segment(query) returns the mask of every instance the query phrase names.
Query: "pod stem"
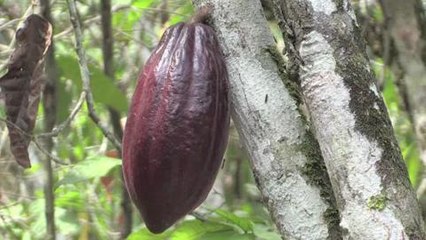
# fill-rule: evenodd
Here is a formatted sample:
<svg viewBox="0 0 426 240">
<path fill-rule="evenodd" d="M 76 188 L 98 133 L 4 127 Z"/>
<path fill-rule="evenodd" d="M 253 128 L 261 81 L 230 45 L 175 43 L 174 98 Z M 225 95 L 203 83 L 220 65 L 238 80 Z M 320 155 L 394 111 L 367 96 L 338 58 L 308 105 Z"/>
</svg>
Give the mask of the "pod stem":
<svg viewBox="0 0 426 240">
<path fill-rule="evenodd" d="M 196 13 L 192 18 L 190 22 L 191 23 L 204 23 L 206 24 L 212 13 L 214 8 L 213 5 L 209 4 L 206 4 L 198 9 Z"/>
</svg>

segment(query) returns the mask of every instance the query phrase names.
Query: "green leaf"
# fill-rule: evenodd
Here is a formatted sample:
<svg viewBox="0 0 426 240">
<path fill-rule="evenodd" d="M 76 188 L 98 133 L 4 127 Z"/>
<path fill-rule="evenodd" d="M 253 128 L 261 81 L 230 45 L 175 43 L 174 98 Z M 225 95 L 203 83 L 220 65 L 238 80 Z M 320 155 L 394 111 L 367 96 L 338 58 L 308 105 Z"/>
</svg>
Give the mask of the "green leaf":
<svg viewBox="0 0 426 240">
<path fill-rule="evenodd" d="M 129 0 L 112 0 L 112 2 L 111 2 L 113 6 L 116 5 L 120 4 L 123 5 L 127 5 L 131 3 L 133 1 Z"/>
<path fill-rule="evenodd" d="M 255 224 L 253 227 L 253 232 L 256 237 L 263 240 L 281 240 L 281 236 L 277 233 L 272 230 L 271 227 L 261 224 Z"/>
<path fill-rule="evenodd" d="M 56 227 L 61 234 L 71 236 L 69 235 L 78 234 L 81 230 L 81 224 L 78 223 L 80 222 L 75 221 L 75 216 L 71 215 L 68 211 L 67 209 L 55 207 L 55 219 Z"/>
<path fill-rule="evenodd" d="M 32 240 L 31 235 L 29 231 L 26 231 L 23 233 L 22 240 L 31 240 L 31 238 Z"/>
<path fill-rule="evenodd" d="M 134 31 L 132 29 L 133 27 L 137 22 L 140 18 L 142 13 L 143 12 L 138 9 L 129 9 L 129 10 L 121 12 L 117 12 L 113 14 L 112 21 L 112 22 L 114 29 L 117 29 L 123 32 L 130 32 Z"/>
<path fill-rule="evenodd" d="M 253 224 L 248 218 L 240 217 L 231 212 L 219 209 L 215 211 L 215 213 L 227 222 L 232 224 L 236 226 L 242 230 L 244 232 L 252 232 L 253 228 Z"/>
<path fill-rule="evenodd" d="M 120 91 L 114 83 L 112 79 L 105 75 L 99 68 L 91 67 L 90 71 L 91 73 L 91 86 L 94 99 L 97 102 L 105 104 L 111 107 L 120 112 L 127 112 L 128 108 L 128 103 L 127 99 L 124 94 Z"/>
<path fill-rule="evenodd" d="M 65 82 L 63 81 L 58 81 L 57 84 L 57 112 L 56 116 L 58 122 L 62 122 L 66 120 L 68 117 L 70 111 L 69 109 L 72 102 L 72 95 L 70 91 L 67 91 Z"/>
<path fill-rule="evenodd" d="M 172 14 L 167 24 L 169 25 L 173 25 L 179 22 L 186 21 L 189 17 L 193 15 L 193 7 L 189 0 L 186 3 L 181 6 L 175 11 L 178 14 Z"/>
<path fill-rule="evenodd" d="M 111 107 L 120 112 L 127 112 L 128 108 L 128 102 L 126 97 L 118 88 L 114 83 L 112 79 L 105 75 L 102 70 L 98 68 L 93 66 L 89 66 L 90 77 L 91 81 L 91 88 L 95 102 L 104 104 Z M 61 75 L 67 79 L 71 79 L 79 92 L 82 88 L 82 84 L 79 67 L 78 63 L 76 59 L 70 56 L 59 56 L 58 59 L 58 64 L 61 71 Z"/>
<path fill-rule="evenodd" d="M 385 75 L 385 77 L 383 89 L 383 97 L 388 107 L 393 106 L 397 108 L 400 100 L 397 88 L 394 83 L 393 77 L 389 72 L 387 69 L 382 73 L 382 71 L 379 67 L 379 69 L 375 69 L 376 75 L 381 74 L 386 74 Z"/>
<path fill-rule="evenodd" d="M 0 105 L 0 117 L 2 118 L 6 118 L 6 113 L 4 105 Z"/>
<path fill-rule="evenodd" d="M 64 208 L 69 209 L 74 209 L 80 211 L 85 207 L 85 202 L 81 193 L 78 188 L 67 187 L 63 192 L 60 192 L 56 191 L 55 194 L 56 195 L 55 202 L 55 206 Z"/>
<path fill-rule="evenodd" d="M 154 234 L 150 232 L 147 228 L 143 228 L 138 231 L 134 232 L 128 236 L 127 240 L 167 240 L 170 235 L 171 232 L 169 231 L 159 234 Z"/>
<path fill-rule="evenodd" d="M 64 77 L 73 80 L 81 80 L 79 67 L 76 57 L 77 56 L 71 55 L 61 55 L 57 57 L 57 60 L 61 74 Z M 80 88 L 81 86 L 81 81 L 80 82 Z"/>
<path fill-rule="evenodd" d="M 29 212 L 31 216 L 32 222 L 31 220 L 30 231 L 32 232 L 32 236 L 36 239 L 41 239 L 44 234 L 45 236 L 46 230 L 46 224 L 44 216 L 45 200 L 43 199 L 35 199 L 37 200 L 33 200 L 29 206 Z"/>
<path fill-rule="evenodd" d="M 413 186 L 416 186 L 418 183 L 419 173 L 421 173 L 420 169 L 422 168 L 422 164 L 419 156 L 418 149 L 417 149 L 415 144 L 415 140 L 413 140 L 406 146 L 401 145 L 402 154 L 404 159 L 405 159 L 409 175 L 410 180 Z"/>
<path fill-rule="evenodd" d="M 70 169 L 61 180 L 59 180 L 56 187 L 65 184 L 72 184 L 83 181 L 101 177 L 107 175 L 110 171 L 116 167 L 121 165 L 121 161 L 117 159 L 103 156 L 98 156 L 96 157 L 92 157 L 78 163 L 72 167 Z"/>
<path fill-rule="evenodd" d="M 171 237 L 171 240 L 195 240 L 199 239 L 205 234 L 209 232 L 214 232 L 226 230 L 230 230 L 231 228 L 225 225 L 218 223 L 206 221 L 207 222 L 202 222 L 198 220 L 191 220 L 183 222 L 180 226 L 179 224 L 178 228 L 172 233 Z"/>
<path fill-rule="evenodd" d="M 211 232 L 207 233 L 201 238 L 198 240 L 223 240 L 227 239 L 238 240 L 254 240 L 255 238 L 255 236 L 251 234 L 243 234 L 230 230 L 226 230 L 228 231 Z M 264 239 L 260 238 L 262 239 L 260 240 L 266 240 Z"/>
<path fill-rule="evenodd" d="M 135 0 L 132 2 L 132 6 L 135 7 L 143 9 L 150 7 L 154 1 L 155 0 Z"/>
</svg>

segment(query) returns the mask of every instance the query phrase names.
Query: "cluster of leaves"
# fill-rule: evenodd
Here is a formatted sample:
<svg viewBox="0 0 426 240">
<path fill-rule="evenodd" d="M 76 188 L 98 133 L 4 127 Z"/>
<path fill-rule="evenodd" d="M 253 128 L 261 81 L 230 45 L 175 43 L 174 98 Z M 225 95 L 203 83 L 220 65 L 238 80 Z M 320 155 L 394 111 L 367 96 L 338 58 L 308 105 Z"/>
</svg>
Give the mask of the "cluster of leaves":
<svg viewBox="0 0 426 240">
<path fill-rule="evenodd" d="M 282 238 L 275 231 L 261 220 L 257 220 L 252 217 L 242 215 L 238 215 L 228 211 L 222 210 L 215 210 L 213 214 L 207 219 L 202 219 L 186 220 L 176 227 L 161 234 L 156 235 L 151 233 L 145 228 L 140 229 L 129 236 L 128 240 L 164 240 L 168 239 L 175 240 L 195 240 L 199 239 L 208 240 L 220 240 L 224 239 L 247 240 L 253 240 L 257 239 L 268 240 L 278 240 Z M 246 211 L 240 213 L 247 214 L 250 210 L 251 206 L 247 206 Z"/>
<path fill-rule="evenodd" d="M 65 236 L 77 236 L 81 239 L 86 239 L 90 236 L 94 236 L 98 239 L 109 239 L 115 234 L 111 230 L 111 226 L 120 221 L 120 217 L 117 213 L 119 199 L 117 186 L 121 163 L 118 159 L 107 157 L 90 157 L 71 166 L 59 169 L 57 173 L 61 177 L 55 186 L 56 202 L 55 200 L 56 222 L 59 234 Z M 280 239 L 280 235 L 276 233 L 264 210 L 256 210 L 256 205 L 246 203 L 233 212 L 224 208 L 209 211 L 202 215 L 193 214 L 197 217 L 189 216 L 174 227 L 159 235 L 152 234 L 144 227 L 131 234 L 127 239 L 144 239 L 151 240 L 170 239 L 174 240 L 219 239 L 228 239 L 247 240 L 251 239 L 274 240 Z M 41 239 L 45 236 L 44 201 L 41 191 L 37 191 L 33 201 L 0 208 L 0 216 L 7 216 L 4 220 L 2 228 L 20 239 Z M 32 169 L 34 175 L 40 169 Z M 139 220 L 135 225 L 140 228 Z"/>
</svg>

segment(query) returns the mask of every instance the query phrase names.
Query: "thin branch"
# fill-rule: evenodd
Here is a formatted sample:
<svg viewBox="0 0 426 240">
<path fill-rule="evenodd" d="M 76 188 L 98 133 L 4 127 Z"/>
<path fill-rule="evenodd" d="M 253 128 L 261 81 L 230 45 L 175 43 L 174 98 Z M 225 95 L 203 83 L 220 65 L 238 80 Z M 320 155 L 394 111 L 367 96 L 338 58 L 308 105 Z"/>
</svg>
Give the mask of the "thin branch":
<svg viewBox="0 0 426 240">
<path fill-rule="evenodd" d="M 19 22 L 22 21 L 22 18 L 15 18 L 17 19 L 13 19 L 1 25 L 0 26 L 0 31 L 2 31 L 6 29 L 11 28 L 13 26 L 18 25 Z"/>
<path fill-rule="evenodd" d="M 32 142 L 34 142 L 35 146 L 44 154 L 50 158 L 55 162 L 62 165 L 69 165 L 58 158 L 49 153 L 46 149 L 44 149 L 38 141 L 38 136 L 36 136 L 29 134 L 21 129 L 21 128 L 12 122 L 11 122 L 7 120 L 8 119 L 0 118 L 0 122 L 3 122 L 13 127 L 21 134 L 31 139 Z M 50 134 L 52 133 L 47 133 Z"/>
<path fill-rule="evenodd" d="M 57 82 L 59 78 L 57 65 L 54 54 L 55 49 L 53 39 L 52 40 L 51 45 L 46 57 L 45 71 L 46 83 L 43 92 L 43 103 L 45 119 L 44 120 L 44 127 L 45 131 L 52 131 L 57 121 L 56 115 L 57 111 Z M 54 176 L 51 160 L 56 161 L 55 157 L 50 155 L 50 153 L 54 147 L 54 143 L 52 138 L 45 138 L 43 141 L 45 148 L 38 147 L 42 152 L 46 150 L 48 151 L 44 154 L 49 157 L 43 159 L 45 172 L 46 174 L 44 189 L 45 201 L 45 208 L 46 228 L 48 235 L 51 239 L 56 239 L 55 214 L 55 208 L 54 179 L 53 174 Z M 40 0 L 41 15 L 53 25 L 51 14 L 50 1 L 48 0 Z M 37 146 L 36 140 L 35 142 Z"/>
<path fill-rule="evenodd" d="M 0 156 L 5 146 L 6 138 L 7 140 L 8 136 L 6 129 L 8 128 L 5 126 L 2 134 L 0 134 Z"/>
<path fill-rule="evenodd" d="M 111 11 L 113 12 L 117 12 L 131 7 L 131 5 L 127 4 L 121 4 L 113 6 Z M 54 39 L 58 39 L 63 37 L 67 35 L 73 31 L 73 27 L 70 27 L 59 33 L 54 36 Z M 84 26 L 85 25 L 89 25 L 92 23 L 98 22 L 100 20 L 100 16 L 96 15 L 97 16 L 91 17 L 83 21 Z"/>
<path fill-rule="evenodd" d="M 100 119 L 96 112 L 94 108 L 94 103 L 93 96 L 91 90 L 90 83 L 90 79 L 87 61 L 85 52 L 82 46 L 82 32 L 78 18 L 76 4 L 74 0 L 67 0 L 69 10 L 70 18 L 72 24 L 74 29 L 76 42 L 76 49 L 79 60 L 80 69 L 83 85 L 83 90 L 86 94 L 86 103 L 89 111 L 89 115 L 92 120 L 98 127 L 102 132 L 120 152 L 121 152 L 121 144 L 115 137 L 106 127 L 101 124 Z"/>
<path fill-rule="evenodd" d="M 9 23 L 12 22 L 13 22 L 14 25 L 17 21 L 18 24 L 25 20 L 33 11 L 33 4 L 27 8 L 27 9 L 22 17 L 14 20 L 12 20 L 8 23 L 6 23 L 0 27 L 5 27 L 5 25 L 13 25 Z M 14 47 L 16 42 L 16 40 L 15 35 L 13 35 L 9 45 L 8 47 L 10 50 L 10 52 L 8 51 L 4 51 L 8 54 L 10 53 Z M 7 60 L 5 63 L 0 65 L 0 72 L 4 70 L 7 66 L 8 62 Z M 2 30 L 1 28 L 0 30 Z"/>
<path fill-rule="evenodd" d="M 56 127 L 50 132 L 43 133 L 35 135 L 29 135 L 23 131 L 17 126 L 13 123 L 3 118 L 0 118 L 0 121 L 2 121 L 15 127 L 20 133 L 25 135 L 31 139 L 39 150 L 53 161 L 59 164 L 64 165 L 69 165 L 58 158 L 49 153 L 50 152 L 45 149 L 44 149 L 38 141 L 38 140 L 42 138 L 46 138 L 57 137 L 65 128 L 69 126 L 81 109 L 83 104 L 86 97 L 86 93 L 84 90 L 80 95 L 79 99 L 68 117 L 65 121 L 58 126 Z"/>
<path fill-rule="evenodd" d="M 66 120 L 58 126 L 56 127 L 50 132 L 43 133 L 36 135 L 36 138 L 44 138 L 57 137 L 59 134 L 61 132 L 67 127 L 69 126 L 81 109 L 82 106 L 86 97 L 86 93 L 84 90 L 80 95 L 79 100 L 78 100 L 70 114 Z"/>
<path fill-rule="evenodd" d="M 66 163 L 61 160 L 55 156 L 51 154 L 42 146 L 41 145 L 37 140 L 33 139 L 33 142 L 38 149 L 45 155 L 49 158 L 56 163 L 60 164 L 61 165 L 70 165 Z"/>
</svg>

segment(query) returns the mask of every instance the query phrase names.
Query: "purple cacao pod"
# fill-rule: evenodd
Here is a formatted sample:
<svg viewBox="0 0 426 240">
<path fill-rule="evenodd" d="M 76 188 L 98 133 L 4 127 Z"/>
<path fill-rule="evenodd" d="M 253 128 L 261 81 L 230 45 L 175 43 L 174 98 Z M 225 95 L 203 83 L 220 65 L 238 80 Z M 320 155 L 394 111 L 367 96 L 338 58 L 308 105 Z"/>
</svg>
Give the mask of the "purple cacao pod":
<svg viewBox="0 0 426 240">
<path fill-rule="evenodd" d="M 162 232 L 203 202 L 211 189 L 218 171 L 221 165 L 228 138 L 229 123 L 228 78 L 225 62 L 213 29 L 205 24 L 197 23 L 179 23 L 167 29 L 158 45 L 148 60 L 138 80 L 129 112 L 123 139 L 123 169 L 126 186 L 131 197 L 142 216 L 148 229 L 155 233 Z"/>
</svg>

